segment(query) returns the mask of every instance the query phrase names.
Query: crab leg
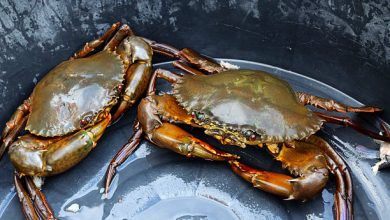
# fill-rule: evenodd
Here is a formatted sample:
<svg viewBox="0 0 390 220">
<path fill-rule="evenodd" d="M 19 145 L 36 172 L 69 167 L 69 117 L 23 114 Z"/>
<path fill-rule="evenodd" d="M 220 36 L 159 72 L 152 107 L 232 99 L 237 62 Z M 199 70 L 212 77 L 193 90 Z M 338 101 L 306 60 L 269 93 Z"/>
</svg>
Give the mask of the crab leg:
<svg viewBox="0 0 390 220">
<path fill-rule="evenodd" d="M 43 138 L 39 138 L 29 134 L 21 137 L 10 146 L 9 153 L 11 161 L 18 172 L 25 175 L 36 176 L 45 176 L 52 175 L 63 172 L 72 167 L 88 155 L 88 154 L 95 146 L 97 141 L 102 135 L 111 120 L 110 114 L 99 123 L 98 123 L 84 130 L 83 129 L 71 135 L 64 137 L 60 137 L 49 139 Z"/>
<path fill-rule="evenodd" d="M 115 121 L 129 108 L 135 104 L 144 93 L 147 87 L 152 74 L 152 64 L 151 64 L 153 52 L 149 45 L 140 38 L 135 36 L 133 37 L 129 37 L 124 44 L 126 46 L 122 46 L 117 49 L 117 53 L 124 57 L 128 52 L 125 52 L 126 48 L 131 48 L 131 57 L 126 57 L 125 59 L 130 65 L 127 70 L 125 76 L 125 85 L 119 102 L 118 107 L 113 115 L 113 121 Z"/>
<path fill-rule="evenodd" d="M 127 71 L 125 77 L 125 82 L 126 82 L 124 90 L 122 94 L 119 102 L 118 107 L 113 114 L 113 122 L 117 121 L 123 114 L 128 109 L 136 103 L 144 92 L 148 85 L 149 80 L 151 76 L 151 67 L 150 63 L 135 63 L 130 66 Z"/>
<path fill-rule="evenodd" d="M 239 175 L 247 181 L 253 183 L 254 187 L 273 194 L 287 198 L 293 194 L 293 188 L 290 181 L 294 178 L 287 175 L 276 173 L 261 170 L 250 167 L 237 161 L 232 161 L 228 161 L 233 171 Z"/>
<path fill-rule="evenodd" d="M 0 158 L 1 160 L 2 156 L 8 147 L 13 141 L 18 134 L 24 127 L 25 123 L 27 119 L 27 115 L 29 114 L 30 106 L 30 102 L 28 98 L 27 100 L 25 100 L 23 104 L 18 107 L 9 120 L 6 124 L 6 125 L 2 133 L 2 136 L 0 140 L 1 145 L 0 146 Z"/>
<path fill-rule="evenodd" d="M 110 49 L 108 50 L 114 51 L 116 48 L 120 43 L 126 36 L 133 35 L 133 33 L 129 26 L 125 24 L 126 25 L 122 25 L 121 27 L 115 34 L 107 44 L 104 48 L 104 50 Z"/>
<path fill-rule="evenodd" d="M 26 177 L 19 177 L 19 175 L 16 171 L 14 175 L 14 180 L 16 188 L 17 194 L 22 205 L 22 210 L 25 215 L 26 219 L 44 219 L 55 220 L 54 214 L 45 197 L 43 193 L 37 188 L 33 182 L 30 177 L 24 176 Z M 24 181 L 27 191 L 23 185 Z"/>
<path fill-rule="evenodd" d="M 329 167 L 333 175 L 334 174 L 336 178 L 336 191 L 334 196 L 335 198 L 335 206 L 337 219 L 351 219 L 353 218 L 352 203 L 352 187 L 351 190 L 351 195 L 349 198 L 348 193 L 346 188 L 350 186 L 351 182 L 351 180 L 348 172 L 347 177 L 348 178 L 350 179 L 344 179 L 343 176 L 342 171 L 338 168 L 337 164 L 328 157 L 327 159 Z M 340 217 L 343 216 L 345 217 Z"/>
<path fill-rule="evenodd" d="M 317 112 L 314 113 L 316 114 L 322 118 L 325 119 L 326 122 L 341 125 L 347 127 L 351 127 L 357 131 L 368 136 L 378 140 L 381 140 L 386 142 L 390 142 L 390 137 L 388 137 L 384 135 L 380 135 L 380 134 L 369 130 L 362 127 L 354 122 L 351 118 L 345 117 L 340 117 Z"/>
<path fill-rule="evenodd" d="M 83 48 L 75 53 L 74 54 L 70 59 L 70 60 L 75 59 L 86 57 L 89 53 L 93 51 L 105 41 L 116 31 L 120 24 L 120 22 L 117 22 L 112 25 L 109 30 L 108 30 L 101 36 L 99 38 L 86 43 L 85 44 Z"/>
<path fill-rule="evenodd" d="M 300 102 L 305 105 L 310 105 L 329 111 L 344 112 L 342 113 L 349 112 L 368 112 L 370 113 L 384 111 L 380 108 L 370 106 L 356 107 L 354 107 L 348 106 L 336 101 L 316 96 L 302 92 L 296 92 L 296 94 Z"/>
<path fill-rule="evenodd" d="M 226 70 L 225 68 L 220 65 L 215 61 L 200 54 L 194 50 L 193 50 L 189 48 L 185 48 L 180 51 L 180 56 L 182 60 L 186 61 L 192 65 L 211 74 L 215 74 Z"/>
<path fill-rule="evenodd" d="M 140 126 L 138 121 L 136 121 L 134 125 L 134 133 L 127 143 L 122 147 L 120 151 L 117 152 L 117 153 L 111 161 L 108 168 L 106 172 L 105 189 L 105 194 L 109 193 L 108 192 L 108 189 L 112 181 L 112 180 L 116 173 L 116 168 L 122 164 L 134 151 L 138 146 L 141 140 L 143 132 Z"/>
<path fill-rule="evenodd" d="M 24 188 L 23 184 L 19 175 L 15 172 L 14 176 L 14 180 L 15 186 L 19 200 L 22 205 L 22 210 L 24 215 L 27 220 L 39 220 L 39 217 L 35 211 L 33 203 L 27 192 Z"/>
<path fill-rule="evenodd" d="M 38 213 L 41 217 L 41 218 L 46 219 L 55 220 L 54 213 L 52 209 L 48 203 L 46 198 L 44 194 L 38 189 L 32 180 L 30 176 L 26 176 L 24 177 L 27 189 L 27 190 L 33 202 L 33 204 Z"/>
<path fill-rule="evenodd" d="M 153 95 L 155 94 L 157 79 L 160 78 L 164 79 L 169 82 L 174 83 L 176 83 L 181 77 L 181 76 L 175 73 L 171 72 L 167 70 L 161 69 L 156 69 L 153 73 L 153 74 L 150 81 L 147 93 L 149 95 Z"/>
<path fill-rule="evenodd" d="M 353 219 L 353 206 L 352 201 L 353 203 L 352 181 L 350 173 L 344 161 L 328 143 L 324 140 L 318 136 L 312 135 L 305 141 L 315 145 L 319 147 L 323 151 L 326 156 L 327 162 L 331 172 L 336 176 L 336 187 L 335 200 L 336 216 L 341 216 L 343 212 L 344 214 L 348 214 L 349 217 L 346 217 L 346 219 Z"/>
<path fill-rule="evenodd" d="M 193 50 L 189 48 L 185 48 L 181 50 L 179 50 L 169 45 L 158 43 L 154 41 L 144 38 L 145 41 L 148 42 L 153 49 L 156 53 L 160 53 L 167 56 L 180 59 L 183 61 L 187 62 L 194 66 L 211 74 L 213 74 L 221 72 L 227 69 L 221 66 L 215 61 L 200 54 L 194 50 Z"/>
<path fill-rule="evenodd" d="M 182 62 L 180 61 L 174 61 L 172 64 L 173 66 L 186 72 L 193 75 L 203 75 L 205 74 L 200 71 L 188 66 Z"/>
<path fill-rule="evenodd" d="M 145 38 L 143 38 L 153 49 L 154 52 L 159 53 L 172 58 L 181 58 L 180 55 L 180 51 L 176 48 L 172 46 L 165 44 L 159 43 L 149 39 Z"/>
</svg>

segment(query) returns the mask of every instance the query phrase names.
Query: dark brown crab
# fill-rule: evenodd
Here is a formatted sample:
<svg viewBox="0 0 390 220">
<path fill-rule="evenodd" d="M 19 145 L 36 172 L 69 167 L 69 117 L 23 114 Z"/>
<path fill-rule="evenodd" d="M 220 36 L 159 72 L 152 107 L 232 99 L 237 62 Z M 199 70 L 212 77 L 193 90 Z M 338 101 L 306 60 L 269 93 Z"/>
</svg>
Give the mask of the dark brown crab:
<svg viewBox="0 0 390 220">
<path fill-rule="evenodd" d="M 120 27 L 117 22 L 101 37 L 88 43 L 68 60 L 63 62 L 51 70 L 36 86 L 31 95 L 16 111 L 7 123 L 2 135 L 0 151 L 0 158 L 8 146 L 10 159 L 16 168 L 15 182 L 17 191 L 27 219 L 52 219 L 54 216 L 43 195 L 35 186 L 29 176 L 45 176 L 54 175 L 65 171 L 77 164 L 95 147 L 97 142 L 103 134 L 107 126 L 116 120 L 144 94 L 152 74 L 151 65 L 153 50 L 142 38 L 135 36 L 127 25 Z M 104 49 L 92 55 L 89 53 L 102 44 L 107 40 L 109 40 Z M 27 133 L 14 141 L 22 129 L 26 129 Z M 27 186 L 27 192 L 23 187 Z"/>
<path fill-rule="evenodd" d="M 290 199 L 305 200 L 311 198 L 323 189 L 329 177 L 329 172 L 336 176 L 337 188 L 335 196 L 336 219 L 352 219 L 352 186 L 350 174 L 345 163 L 326 141 L 314 134 L 325 121 L 352 127 L 376 139 L 388 140 L 389 138 L 367 130 L 356 125 L 351 119 L 331 116 L 321 113 L 312 112 L 303 105 L 309 104 L 329 111 L 348 112 L 375 112 L 381 110 L 374 107 L 350 107 L 334 101 L 299 92 L 294 92 L 287 82 L 265 72 L 250 70 L 229 70 L 189 49 L 179 51 L 172 47 L 147 40 L 155 51 L 180 59 L 213 75 L 207 75 L 180 62 L 174 62 L 175 66 L 191 74 L 182 76 L 168 71 L 159 69 L 154 72 L 148 91 L 148 96 L 140 102 L 133 136 L 112 161 L 107 171 L 106 184 L 106 193 L 117 168 L 134 150 L 144 134 L 146 139 L 160 147 L 169 149 L 184 156 L 219 161 L 227 161 L 235 172 L 259 189 Z M 219 150 L 182 129 L 176 124 L 183 124 L 203 128 L 206 134 L 214 137 L 224 144 L 240 146 L 253 145 L 264 147 L 296 177 L 256 169 L 239 162 L 239 156 Z M 163 78 L 173 84 L 173 94 L 155 95 L 156 78 Z"/>
</svg>

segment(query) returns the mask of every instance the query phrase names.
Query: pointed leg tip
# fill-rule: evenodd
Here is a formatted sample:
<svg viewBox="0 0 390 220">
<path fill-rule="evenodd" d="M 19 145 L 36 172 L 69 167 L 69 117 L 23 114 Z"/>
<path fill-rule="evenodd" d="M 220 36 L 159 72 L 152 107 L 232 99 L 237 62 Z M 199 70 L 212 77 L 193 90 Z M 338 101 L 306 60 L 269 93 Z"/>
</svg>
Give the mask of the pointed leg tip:
<svg viewBox="0 0 390 220">
<path fill-rule="evenodd" d="M 287 201 L 290 200 L 294 200 L 296 198 L 292 195 L 288 196 L 290 197 L 283 199 Z"/>
<path fill-rule="evenodd" d="M 236 159 L 240 159 L 240 156 L 238 155 L 232 155 L 231 159 L 238 160 Z"/>
<path fill-rule="evenodd" d="M 109 189 L 112 182 L 113 178 L 115 175 L 115 167 L 113 170 L 111 166 L 110 167 L 107 172 L 105 184 L 104 193 L 105 198 L 108 198 Z"/>
<path fill-rule="evenodd" d="M 241 164 L 238 160 L 234 159 L 232 160 L 228 160 L 228 162 L 231 166 L 238 167 L 236 168 L 242 169 L 242 162 Z"/>
<path fill-rule="evenodd" d="M 389 137 L 390 139 L 390 132 L 386 124 L 384 124 L 386 123 L 382 121 L 380 124 L 382 129 L 383 129 L 383 132 L 382 132 L 384 136 Z"/>
<path fill-rule="evenodd" d="M 123 24 L 120 29 L 122 30 L 129 31 L 130 29 L 130 28 L 127 24 Z"/>
<path fill-rule="evenodd" d="M 109 180 L 108 178 L 105 183 L 104 192 L 104 194 L 108 194 L 109 189 L 111 182 L 110 178 Z"/>
<path fill-rule="evenodd" d="M 365 107 L 360 107 L 359 109 L 359 107 L 354 110 L 357 112 L 364 112 L 362 113 L 366 112 L 370 113 L 381 112 L 383 111 L 383 109 L 379 107 L 373 106 L 363 106 Z M 353 109 L 352 112 L 354 111 Z"/>
</svg>

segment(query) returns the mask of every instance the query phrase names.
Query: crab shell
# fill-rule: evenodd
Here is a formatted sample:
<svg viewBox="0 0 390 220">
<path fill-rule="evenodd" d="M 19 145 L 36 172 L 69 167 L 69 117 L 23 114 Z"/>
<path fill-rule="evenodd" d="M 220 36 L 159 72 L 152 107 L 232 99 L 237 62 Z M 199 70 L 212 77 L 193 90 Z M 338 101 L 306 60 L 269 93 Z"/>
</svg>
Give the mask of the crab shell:
<svg viewBox="0 0 390 220">
<path fill-rule="evenodd" d="M 212 75 L 186 75 L 178 82 L 174 86 L 173 92 L 180 105 L 189 113 L 195 115 L 196 123 L 204 127 L 209 134 L 222 133 L 221 135 L 232 134 L 236 137 L 238 143 L 243 142 L 246 144 L 256 144 L 274 142 L 282 142 L 300 139 L 307 137 L 319 130 L 323 122 L 319 117 L 314 114 L 302 104 L 298 102 L 295 93 L 289 84 L 285 81 L 265 72 L 252 70 L 230 70 Z M 248 131 L 256 134 L 250 141 L 243 134 Z M 197 116 L 202 115 L 201 121 Z"/>
<path fill-rule="evenodd" d="M 118 97 L 118 87 L 123 84 L 124 76 L 124 66 L 120 57 L 113 52 L 105 50 L 86 58 L 64 61 L 49 72 L 35 87 L 31 97 L 31 111 L 25 128 L 33 134 L 46 137 L 61 136 L 71 133 L 95 122 L 100 113 L 110 106 L 114 105 Z"/>
</svg>

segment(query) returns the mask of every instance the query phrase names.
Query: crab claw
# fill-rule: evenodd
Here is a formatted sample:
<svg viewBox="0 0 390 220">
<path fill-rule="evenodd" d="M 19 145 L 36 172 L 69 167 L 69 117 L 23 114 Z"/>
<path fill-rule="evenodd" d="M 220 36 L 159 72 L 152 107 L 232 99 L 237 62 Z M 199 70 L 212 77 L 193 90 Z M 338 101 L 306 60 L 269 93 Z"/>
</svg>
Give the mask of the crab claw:
<svg viewBox="0 0 390 220">
<path fill-rule="evenodd" d="M 386 142 L 377 140 L 376 142 L 380 145 L 380 150 L 379 155 L 381 160 L 375 164 L 372 168 L 375 174 L 380 170 L 385 168 L 390 167 L 390 142 Z M 390 138 L 390 133 L 386 125 L 385 125 L 382 121 L 381 126 L 383 130 L 383 135 L 389 138 Z"/>
<path fill-rule="evenodd" d="M 322 190 L 325 186 L 328 180 L 329 173 L 328 169 L 324 168 L 319 168 L 321 169 L 313 169 L 312 171 L 301 177 L 290 180 L 289 181 L 292 185 L 293 191 L 292 189 L 292 194 L 286 199 L 294 199 L 306 201 L 308 199 L 312 198 L 317 194 L 322 191 Z"/>
<path fill-rule="evenodd" d="M 283 174 L 259 170 L 248 166 L 237 161 L 229 161 L 230 164 L 234 172 L 235 172 L 242 177 L 247 181 L 252 183 L 254 187 L 270 193 L 284 197 L 287 200 L 301 200 L 305 201 L 308 199 L 313 198 L 317 194 L 322 191 L 328 179 L 328 170 L 325 168 L 318 169 L 311 173 L 302 177 L 296 178 Z"/>
</svg>

